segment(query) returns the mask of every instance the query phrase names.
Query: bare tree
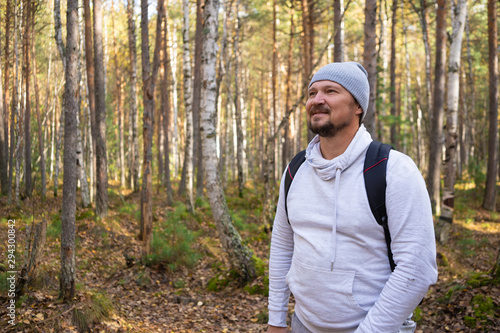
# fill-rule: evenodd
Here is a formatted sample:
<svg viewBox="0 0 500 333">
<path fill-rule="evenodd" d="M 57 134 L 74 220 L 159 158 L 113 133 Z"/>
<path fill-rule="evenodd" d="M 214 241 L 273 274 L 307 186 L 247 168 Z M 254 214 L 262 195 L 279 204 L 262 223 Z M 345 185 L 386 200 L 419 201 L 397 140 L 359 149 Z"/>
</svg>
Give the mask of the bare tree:
<svg viewBox="0 0 500 333">
<path fill-rule="evenodd" d="M 182 184 L 182 178 L 185 178 L 185 186 L 188 205 L 191 211 L 194 212 L 193 183 L 193 146 L 194 140 L 193 131 L 192 94 L 192 82 L 190 53 L 189 44 L 189 0 L 183 0 L 183 59 L 184 93 L 184 101 L 186 124 L 185 137 L 185 149 L 183 171 L 183 177 L 180 179 Z M 181 194 L 181 186 L 179 186 L 179 191 Z"/>
<path fill-rule="evenodd" d="M 496 206 L 496 182 L 498 158 L 498 125 L 497 121 L 498 117 L 498 69 L 498 39 L 496 5 L 496 0 L 488 0 L 488 33 L 489 55 L 489 130 L 488 153 L 488 163 L 486 184 L 485 193 L 483 201 L 483 208 L 490 210 L 495 210 Z"/>
<path fill-rule="evenodd" d="M 42 131 L 42 119 L 40 109 L 39 93 L 39 89 L 37 75 L 37 68 L 36 55 L 35 42 L 34 38 L 35 34 L 33 32 L 32 42 L 32 46 L 33 72 L 33 77 L 35 92 L 36 112 L 38 131 L 38 146 L 40 158 L 41 189 L 42 200 L 45 200 L 46 196 L 46 162 L 44 150 L 44 137 Z M 35 8 L 33 5 L 33 13 L 32 17 L 33 21 L 34 21 L 34 14 Z M 49 65 L 48 74 L 50 77 L 50 60 Z M 47 107 L 43 110 L 47 113 Z M 34 22 L 33 23 L 34 28 Z"/>
<path fill-rule="evenodd" d="M 136 39 L 134 15 L 134 0 L 128 0 L 127 7 L 128 29 L 129 48 L 130 56 L 131 75 L 130 90 L 130 99 L 129 103 L 130 107 L 129 119 L 130 131 L 129 135 L 130 137 L 129 144 L 130 154 L 129 152 L 130 160 L 130 170 L 131 186 L 134 191 L 139 191 L 139 157 L 138 134 L 137 107 L 137 60 Z"/>
<path fill-rule="evenodd" d="M 3 109 L 0 118 L 0 128 L 1 126 L 0 135 L 4 135 L 0 139 L 0 143 L 2 146 L 0 149 L 0 160 L 0 179 L 1 193 L 4 195 L 8 193 L 9 181 L 8 171 L 9 147 L 8 139 L 9 137 L 8 133 L 9 129 L 9 92 L 10 60 L 10 41 L 11 37 L 10 30 L 10 22 L 12 14 L 12 0 L 6 0 L 5 17 L 5 32 L 4 55 L 3 90 L 3 99 L 2 103 Z"/>
<path fill-rule="evenodd" d="M 374 137 L 376 137 L 376 130 L 375 126 L 376 110 L 377 68 L 376 32 L 377 6 L 377 0 L 365 0 L 365 7 L 364 40 L 364 51 L 363 56 L 365 69 L 367 70 L 370 89 L 370 94 L 369 103 L 365 118 L 364 123 L 369 133 Z"/>
<path fill-rule="evenodd" d="M 73 298 L 75 291 L 76 270 L 75 257 L 75 226 L 76 204 L 76 145 L 78 101 L 77 97 L 78 93 L 78 79 L 77 74 L 78 52 L 78 0 L 68 0 L 67 17 L 67 32 L 65 78 L 66 83 L 65 88 L 64 108 L 66 112 L 64 128 L 64 169 L 63 192 L 63 200 L 61 218 L 61 267 L 60 290 L 60 298 L 69 301 Z"/>
<path fill-rule="evenodd" d="M 392 122 L 390 126 L 390 142 L 397 147 L 398 146 L 397 129 L 397 123 L 396 118 L 397 114 L 396 87 L 396 36 L 397 16 L 398 0 L 393 0 L 392 7 L 392 17 L 391 40 L 391 48 L 390 71 L 390 113 L 392 117 Z"/>
<path fill-rule="evenodd" d="M 460 82 L 460 64 L 463 35 L 465 24 L 467 8 L 467 0 L 461 0 L 456 3 L 456 8 L 453 3 L 452 13 L 453 13 L 451 41 L 449 55 L 447 78 L 447 101 L 446 124 L 445 146 L 446 150 L 444 165 L 444 186 L 442 196 L 442 206 L 441 215 L 436 229 L 441 231 L 437 236 L 439 241 L 446 242 L 449 235 L 449 228 L 438 228 L 438 226 L 442 226 L 453 222 L 454 206 L 456 173 L 458 136 L 458 117 Z"/>
<path fill-rule="evenodd" d="M 201 129 L 203 161 L 208 196 L 219 237 L 224 248 L 229 256 L 232 267 L 239 273 L 243 281 L 249 281 L 256 277 L 255 268 L 252 259 L 252 255 L 248 248 L 242 244 L 241 238 L 232 222 L 221 185 L 218 169 L 215 122 L 216 84 L 216 68 L 218 28 L 218 14 L 219 4 L 218 0 L 207 0 L 205 4 L 204 27 L 204 37 L 202 57 L 202 70 L 203 76 L 201 100 Z"/>
<path fill-rule="evenodd" d="M 433 115 L 431 123 L 429 164 L 427 182 L 427 186 L 431 200 L 433 212 L 440 216 L 440 206 L 439 202 L 440 196 L 440 179 L 442 158 L 443 136 L 443 122 L 444 104 L 445 82 L 446 48 L 446 4 L 445 0 L 437 0 L 436 31 L 435 77 L 433 99 Z"/>
<path fill-rule="evenodd" d="M 333 0 L 334 12 L 334 51 L 333 58 L 335 62 L 344 62 L 344 21 L 343 19 L 344 15 L 343 0 Z"/>
<path fill-rule="evenodd" d="M 95 90 L 95 114 L 96 128 L 94 137 L 96 144 L 96 183 L 97 187 L 96 196 L 96 217 L 102 218 L 106 217 L 108 213 L 108 195 L 107 191 L 108 185 L 108 173 L 106 146 L 106 112 L 105 89 L 105 82 L 103 46 L 103 21 L 102 0 L 94 0 L 94 6 L 93 11 L 94 15 L 94 64 L 95 74 L 94 78 Z"/>
<path fill-rule="evenodd" d="M 24 125 L 24 135 L 25 147 L 24 151 L 25 155 L 24 171 L 25 191 L 25 196 L 30 197 L 32 193 L 32 176 L 31 153 L 31 101 L 30 86 L 31 61 L 30 59 L 31 49 L 30 45 L 31 41 L 31 27 L 33 22 L 31 18 L 32 12 L 32 6 L 35 4 L 30 0 L 24 0 L 23 5 L 23 22 L 24 26 L 23 39 L 23 61 L 25 92 L 26 96 L 25 100 Z"/>
<path fill-rule="evenodd" d="M 94 201 L 95 185 L 95 172 L 96 167 L 95 142 L 95 130 L 96 126 L 95 117 L 95 86 L 94 79 L 95 81 L 94 61 L 92 20 L 92 16 L 90 8 L 90 0 L 83 0 L 84 8 L 84 20 L 85 42 L 85 54 L 86 68 L 87 88 L 88 108 L 90 115 L 90 122 L 91 134 L 90 138 L 91 142 L 89 146 L 91 158 L 90 159 L 90 177 L 91 201 Z"/>
<path fill-rule="evenodd" d="M 143 95 L 144 110 L 143 119 L 143 136 L 144 148 L 142 188 L 141 199 L 141 216 L 139 237 L 143 242 L 143 255 L 149 254 L 150 250 L 150 243 L 152 239 L 152 149 L 152 145 L 154 130 L 154 116 L 155 102 L 154 98 L 156 78 L 159 66 L 159 55 L 162 41 L 161 36 L 161 27 L 165 14 L 164 0 L 158 2 L 158 9 L 156 35 L 154 56 L 152 70 L 151 67 L 149 53 L 148 5 L 148 0 L 141 0 L 141 35 L 142 61 Z"/>
</svg>

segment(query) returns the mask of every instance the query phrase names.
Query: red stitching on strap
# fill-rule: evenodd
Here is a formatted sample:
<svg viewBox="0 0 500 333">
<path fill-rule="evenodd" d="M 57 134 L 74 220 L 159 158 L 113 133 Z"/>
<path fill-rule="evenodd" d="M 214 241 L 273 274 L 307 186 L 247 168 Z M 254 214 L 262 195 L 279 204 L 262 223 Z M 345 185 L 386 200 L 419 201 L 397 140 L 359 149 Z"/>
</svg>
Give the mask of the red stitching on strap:
<svg viewBox="0 0 500 333">
<path fill-rule="evenodd" d="M 366 172 L 377 165 L 384 161 L 388 159 L 389 158 L 385 158 L 381 160 L 380 161 L 364 170 L 364 174 Z"/>
<path fill-rule="evenodd" d="M 287 169 L 290 177 L 292 180 L 294 179 L 292 175 L 289 166 Z"/>
</svg>

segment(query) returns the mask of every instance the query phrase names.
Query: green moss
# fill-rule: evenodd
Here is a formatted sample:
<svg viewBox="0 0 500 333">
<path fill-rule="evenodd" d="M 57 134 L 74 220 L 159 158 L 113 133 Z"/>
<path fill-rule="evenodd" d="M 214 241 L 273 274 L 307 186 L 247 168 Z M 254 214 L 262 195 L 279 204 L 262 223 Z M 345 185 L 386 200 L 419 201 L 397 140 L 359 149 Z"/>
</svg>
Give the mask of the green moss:
<svg viewBox="0 0 500 333">
<path fill-rule="evenodd" d="M 468 316 L 464 317 L 464 322 L 468 327 L 473 328 L 478 325 L 478 321 L 484 324 L 490 322 L 492 318 L 499 315 L 496 313 L 497 307 L 491 297 L 486 296 L 479 294 L 475 295 L 471 301 L 471 305 L 473 309 L 474 313 L 474 317 Z"/>
</svg>

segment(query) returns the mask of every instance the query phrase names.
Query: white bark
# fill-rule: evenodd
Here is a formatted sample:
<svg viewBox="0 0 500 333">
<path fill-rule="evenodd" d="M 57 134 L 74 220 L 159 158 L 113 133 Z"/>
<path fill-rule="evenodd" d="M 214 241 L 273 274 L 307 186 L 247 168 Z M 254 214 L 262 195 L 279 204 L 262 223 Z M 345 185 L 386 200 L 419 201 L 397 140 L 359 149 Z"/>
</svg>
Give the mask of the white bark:
<svg viewBox="0 0 500 333">
<path fill-rule="evenodd" d="M 194 140 L 193 131 L 192 96 L 192 80 L 191 65 L 189 43 L 189 0 L 183 0 L 183 14 L 184 18 L 183 25 L 183 63 L 184 85 L 184 99 L 186 123 L 186 140 L 185 155 L 184 168 L 186 168 L 186 187 L 188 204 L 192 212 L 194 212 L 193 181 L 193 144 Z"/>
<path fill-rule="evenodd" d="M 200 122 L 205 183 L 210 204 L 217 229 L 222 245 L 228 254 L 232 266 L 240 275 L 243 281 L 252 280 L 255 276 L 255 268 L 251 259 L 252 254 L 243 244 L 240 236 L 234 227 L 227 206 L 223 190 L 222 190 L 218 168 L 216 136 L 216 115 L 215 111 L 216 103 L 216 70 L 218 27 L 218 18 L 219 0 L 206 0 L 204 9 L 205 13 L 202 58 L 202 85 L 200 109 Z"/>
<path fill-rule="evenodd" d="M 456 168 L 456 154 L 458 131 L 459 84 L 460 63 L 462 43 L 467 9 L 467 0 L 458 0 L 456 7 L 452 7 L 453 17 L 453 27 L 449 52 L 447 79 L 447 103 L 446 132 L 445 145 L 446 149 L 445 166 L 445 178 L 442 201 L 442 216 L 450 223 L 453 219 L 453 209 L 454 191 Z"/>
</svg>

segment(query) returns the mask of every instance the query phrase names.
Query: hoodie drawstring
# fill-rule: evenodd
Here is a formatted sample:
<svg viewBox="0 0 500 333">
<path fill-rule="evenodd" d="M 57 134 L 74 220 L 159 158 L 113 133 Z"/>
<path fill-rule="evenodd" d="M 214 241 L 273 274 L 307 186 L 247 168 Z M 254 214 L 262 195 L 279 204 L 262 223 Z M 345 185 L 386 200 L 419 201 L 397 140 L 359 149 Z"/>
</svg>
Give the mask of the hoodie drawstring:
<svg viewBox="0 0 500 333">
<path fill-rule="evenodd" d="M 336 234 L 337 219 L 338 197 L 340 181 L 340 177 L 341 175 L 342 169 L 338 168 L 336 170 L 335 182 L 334 189 L 335 187 L 334 196 L 334 206 L 333 221 L 331 237 L 330 246 L 330 252 L 329 257 L 331 264 L 331 269 L 333 272 L 333 265 L 335 260 L 336 252 L 336 243 L 337 239 Z"/>
</svg>

